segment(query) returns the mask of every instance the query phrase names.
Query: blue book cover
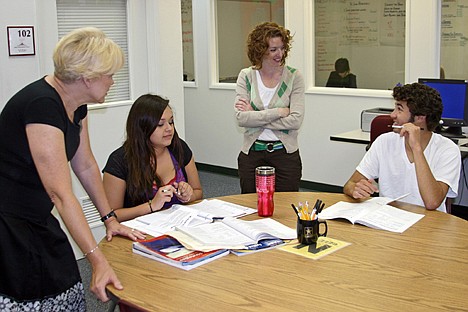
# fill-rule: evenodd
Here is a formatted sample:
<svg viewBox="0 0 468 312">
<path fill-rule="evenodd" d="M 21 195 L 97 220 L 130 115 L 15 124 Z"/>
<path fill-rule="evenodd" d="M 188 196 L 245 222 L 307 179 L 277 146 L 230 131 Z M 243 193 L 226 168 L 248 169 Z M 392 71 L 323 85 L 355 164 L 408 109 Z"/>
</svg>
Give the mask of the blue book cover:
<svg viewBox="0 0 468 312">
<path fill-rule="evenodd" d="M 281 239 L 273 238 L 275 239 L 265 239 L 261 240 L 257 243 L 249 245 L 246 246 L 246 249 L 239 249 L 231 250 L 231 253 L 236 254 L 234 255 L 240 256 L 266 250 L 272 249 L 285 244 L 285 241 Z"/>
</svg>

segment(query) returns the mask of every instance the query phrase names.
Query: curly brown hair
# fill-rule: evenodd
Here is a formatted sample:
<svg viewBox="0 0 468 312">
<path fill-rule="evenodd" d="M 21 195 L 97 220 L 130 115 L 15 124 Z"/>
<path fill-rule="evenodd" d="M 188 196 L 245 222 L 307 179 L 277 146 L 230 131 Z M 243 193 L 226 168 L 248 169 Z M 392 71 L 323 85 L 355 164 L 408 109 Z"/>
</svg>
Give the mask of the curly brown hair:
<svg viewBox="0 0 468 312">
<path fill-rule="evenodd" d="M 393 92 L 393 98 L 398 101 L 406 101 L 409 109 L 412 116 L 426 116 L 426 122 L 428 130 L 433 131 L 438 125 L 441 118 L 443 107 L 441 96 L 438 91 L 426 85 L 418 83 L 413 83 L 394 87 Z"/>
<path fill-rule="evenodd" d="M 258 25 L 252 30 L 248 36 L 247 45 L 247 54 L 250 61 L 253 66 L 257 69 L 261 69 L 262 65 L 262 60 L 267 51 L 269 47 L 269 39 L 279 37 L 282 39 L 284 46 L 284 53 L 281 65 L 285 65 L 284 64 L 290 50 L 293 36 L 291 35 L 289 30 L 273 22 L 265 22 Z"/>
</svg>

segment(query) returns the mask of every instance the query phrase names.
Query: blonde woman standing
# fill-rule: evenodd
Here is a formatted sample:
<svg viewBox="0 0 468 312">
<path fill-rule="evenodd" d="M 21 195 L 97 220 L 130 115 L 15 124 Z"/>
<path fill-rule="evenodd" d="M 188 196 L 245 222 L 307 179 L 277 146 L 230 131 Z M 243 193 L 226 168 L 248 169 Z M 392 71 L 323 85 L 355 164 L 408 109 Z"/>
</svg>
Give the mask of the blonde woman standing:
<svg viewBox="0 0 468 312">
<path fill-rule="evenodd" d="M 142 233 L 121 225 L 114 216 L 105 195 L 98 166 L 90 148 L 87 124 L 87 103 L 102 103 L 113 82 L 113 74 L 122 67 L 124 60 L 122 50 L 101 31 L 95 28 L 83 28 L 71 32 L 59 41 L 53 55 L 55 70 L 53 75 L 48 75 L 28 85 L 13 96 L 7 103 L 0 116 L 0 132 L 9 134 L 0 137 L 0 188 L 2 192 L 0 199 L 0 276 L 0 311 L 51 311 L 59 307 L 67 311 L 86 311 L 83 286 L 73 251 L 65 234 L 51 211 L 55 206 L 71 235 L 92 265 L 93 273 L 90 290 L 102 301 L 108 301 L 105 288 L 108 283 L 119 289 L 123 287 L 99 248 L 87 223 L 79 203 L 73 192 L 69 164 L 99 211 L 106 226 L 108 240 L 118 233 L 134 240 L 145 237 Z"/>
</svg>

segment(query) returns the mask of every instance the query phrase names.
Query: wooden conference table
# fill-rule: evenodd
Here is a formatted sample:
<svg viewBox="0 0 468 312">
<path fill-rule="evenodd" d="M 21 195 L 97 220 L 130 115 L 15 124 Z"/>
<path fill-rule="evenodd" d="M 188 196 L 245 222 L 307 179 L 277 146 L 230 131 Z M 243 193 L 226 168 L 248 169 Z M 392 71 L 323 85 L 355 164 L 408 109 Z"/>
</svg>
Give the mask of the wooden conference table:
<svg viewBox="0 0 468 312">
<path fill-rule="evenodd" d="M 101 241 L 100 246 L 125 287 L 121 292 L 108 285 L 108 290 L 116 297 L 151 311 L 377 311 L 455 311 L 468 309 L 468 222 L 457 217 L 436 211 L 427 211 L 421 207 L 398 202 L 394 205 L 409 211 L 426 214 L 421 220 L 401 234 L 354 225 L 344 220 L 328 220 L 328 236 L 352 244 L 318 260 L 313 260 L 280 250 L 270 250 L 239 257 L 232 254 L 189 271 L 185 271 L 132 253 L 131 240 L 115 236 L 111 242 Z M 292 193 L 275 193 L 275 210 L 273 218 L 294 229 L 296 220 L 290 204 L 308 201 L 314 203 L 319 198 L 328 206 L 338 201 L 353 201 L 348 197 L 342 194 L 305 192 Z M 250 207 L 256 208 L 256 193 L 222 197 L 218 199 Z M 256 219 L 255 214 L 244 219 Z"/>
</svg>

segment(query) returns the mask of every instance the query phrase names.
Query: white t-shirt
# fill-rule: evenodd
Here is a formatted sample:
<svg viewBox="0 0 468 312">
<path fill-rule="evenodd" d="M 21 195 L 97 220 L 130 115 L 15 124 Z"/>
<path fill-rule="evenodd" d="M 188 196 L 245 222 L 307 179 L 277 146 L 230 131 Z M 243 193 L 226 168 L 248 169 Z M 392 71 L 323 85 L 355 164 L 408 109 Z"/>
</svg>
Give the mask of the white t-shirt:
<svg viewBox="0 0 468 312">
<path fill-rule="evenodd" d="M 269 105 L 270 102 L 274 95 L 277 88 L 277 86 L 273 87 L 274 88 L 269 88 L 264 85 L 259 71 L 257 70 L 256 72 L 258 84 L 258 89 L 260 97 L 264 105 L 265 109 L 268 109 Z M 272 130 L 268 129 L 264 129 L 262 133 L 260 135 L 258 139 L 258 140 L 269 141 L 279 141 L 278 137 L 274 134 Z"/>
<path fill-rule="evenodd" d="M 405 150 L 405 139 L 397 133 L 391 132 L 380 135 L 375 141 L 356 169 L 359 172 L 369 179 L 379 179 L 379 196 L 394 198 L 410 193 L 400 201 L 402 201 L 422 206 L 425 206 L 418 188 L 414 162 L 410 163 Z M 431 138 L 424 152 L 424 154 L 434 177 L 438 181 L 445 183 L 449 186 L 447 197 L 457 197 L 461 163 L 461 158 L 459 149 L 455 143 L 439 134 L 433 133 Z M 446 212 L 445 200 L 437 210 Z"/>
</svg>

